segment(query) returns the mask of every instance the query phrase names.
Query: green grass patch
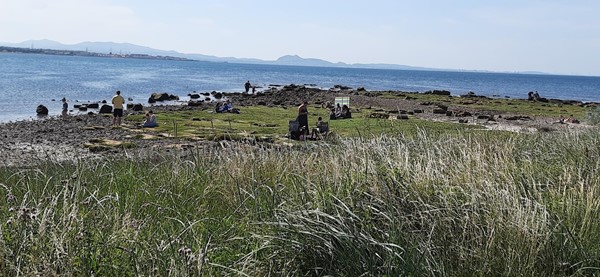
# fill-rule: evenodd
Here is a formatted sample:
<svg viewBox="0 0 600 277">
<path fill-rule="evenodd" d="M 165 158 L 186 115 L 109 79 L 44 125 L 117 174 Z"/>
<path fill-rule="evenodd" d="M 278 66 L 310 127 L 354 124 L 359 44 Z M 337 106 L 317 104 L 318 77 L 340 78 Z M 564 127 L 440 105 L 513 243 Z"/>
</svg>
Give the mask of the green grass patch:
<svg viewBox="0 0 600 277">
<path fill-rule="evenodd" d="M 286 109 L 278 107 L 253 106 L 249 107 L 241 107 L 241 114 L 223 113 L 215 113 L 210 110 L 198 111 L 187 111 L 171 112 L 157 115 L 160 124 L 158 128 L 144 129 L 144 132 L 160 133 L 171 136 L 198 138 L 209 140 L 216 140 L 220 139 L 235 140 L 255 139 L 272 141 L 287 134 L 289 121 L 294 120 L 297 114 L 296 109 Z M 412 117 L 408 120 L 393 120 L 368 118 L 372 111 L 366 108 L 354 113 L 352 119 L 329 120 L 329 110 L 318 107 L 309 107 L 309 126 L 315 126 L 318 116 L 329 122 L 330 130 L 342 137 L 355 136 L 362 136 L 371 137 L 383 134 L 397 135 L 399 134 L 412 136 L 421 128 L 426 128 L 434 132 L 448 132 L 455 133 L 462 130 L 477 129 L 476 126 L 442 122 L 435 122 L 423 120 Z M 127 121 L 134 122 L 142 122 L 142 116 L 130 116 Z"/>
</svg>

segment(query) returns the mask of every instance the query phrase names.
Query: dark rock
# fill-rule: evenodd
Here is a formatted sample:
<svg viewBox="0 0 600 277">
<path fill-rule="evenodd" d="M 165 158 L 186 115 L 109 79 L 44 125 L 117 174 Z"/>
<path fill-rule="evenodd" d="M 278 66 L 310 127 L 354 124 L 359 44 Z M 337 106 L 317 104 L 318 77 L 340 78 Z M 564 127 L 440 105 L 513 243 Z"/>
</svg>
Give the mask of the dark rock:
<svg viewBox="0 0 600 277">
<path fill-rule="evenodd" d="M 450 91 L 442 90 L 431 90 L 424 93 L 425 94 L 439 95 L 446 96 L 450 96 L 451 94 L 451 92 Z"/>
<path fill-rule="evenodd" d="M 446 111 L 446 116 L 450 116 L 448 117 L 453 116 L 453 112 L 451 111 Z"/>
<path fill-rule="evenodd" d="M 468 121 L 467 119 L 459 119 L 459 123 L 465 124 L 469 122 Z"/>
<path fill-rule="evenodd" d="M 336 85 L 335 84 L 334 89 L 345 90 L 350 90 L 353 89 L 347 86 L 340 85 Z"/>
<path fill-rule="evenodd" d="M 260 101 L 256 103 L 258 104 L 256 105 L 265 106 L 267 105 L 267 103 L 263 101 Z"/>
<path fill-rule="evenodd" d="M 148 101 L 149 103 L 153 103 L 161 101 L 173 100 L 171 98 L 172 95 L 169 95 L 168 93 L 152 93 Z M 151 102 L 152 101 L 154 102 Z"/>
<path fill-rule="evenodd" d="M 141 104 L 135 104 L 134 106 L 133 104 L 132 110 L 135 111 L 143 111 L 143 105 Z"/>
<path fill-rule="evenodd" d="M 189 102 L 188 100 L 188 106 L 192 107 L 201 106 L 203 102 L 204 101 L 194 101 L 190 100 Z"/>
<path fill-rule="evenodd" d="M 48 115 L 49 113 L 48 108 L 43 105 L 39 105 L 36 109 L 36 114 L 39 115 Z"/>
<path fill-rule="evenodd" d="M 112 113 L 113 107 L 109 105 L 102 105 L 102 107 L 100 109 L 99 113 L 102 114 L 108 114 Z"/>
<path fill-rule="evenodd" d="M 389 117 L 390 115 L 386 113 L 372 113 L 368 116 L 371 118 L 385 119 L 389 119 Z"/>
<path fill-rule="evenodd" d="M 434 110 L 433 108 L 433 113 L 436 114 L 446 114 L 446 110 L 439 108 L 435 108 Z"/>
<path fill-rule="evenodd" d="M 423 113 L 424 111 L 420 109 L 416 109 L 412 111 L 416 114 Z"/>
<path fill-rule="evenodd" d="M 214 94 L 213 93 L 213 97 L 216 99 L 221 99 L 223 98 L 223 94 L 218 92 Z"/>
<path fill-rule="evenodd" d="M 528 116 L 509 116 L 511 117 L 506 117 L 505 119 L 510 121 L 519 120 L 528 120 L 526 121 L 532 120 L 532 118 Z"/>
<path fill-rule="evenodd" d="M 466 94 L 460 95 L 460 97 L 465 98 L 487 98 L 489 97 L 478 95 L 477 96 L 474 92 L 470 91 Z"/>
<path fill-rule="evenodd" d="M 360 87 L 356 89 L 358 90 L 356 91 L 362 92 L 366 92 L 367 91 L 364 87 Z"/>
<path fill-rule="evenodd" d="M 473 115 L 470 112 L 466 111 L 459 111 L 455 113 L 455 116 L 458 117 L 469 117 Z"/>
<path fill-rule="evenodd" d="M 188 94 L 188 97 L 189 95 L 191 99 L 196 99 L 200 98 L 200 95 L 198 94 Z"/>
<path fill-rule="evenodd" d="M 87 104 L 87 107 L 91 109 L 95 109 L 99 108 L 99 104 L 97 103 L 89 103 L 91 104 Z"/>
<path fill-rule="evenodd" d="M 87 111 L 88 108 L 87 105 L 81 105 L 79 108 L 80 111 Z"/>
</svg>

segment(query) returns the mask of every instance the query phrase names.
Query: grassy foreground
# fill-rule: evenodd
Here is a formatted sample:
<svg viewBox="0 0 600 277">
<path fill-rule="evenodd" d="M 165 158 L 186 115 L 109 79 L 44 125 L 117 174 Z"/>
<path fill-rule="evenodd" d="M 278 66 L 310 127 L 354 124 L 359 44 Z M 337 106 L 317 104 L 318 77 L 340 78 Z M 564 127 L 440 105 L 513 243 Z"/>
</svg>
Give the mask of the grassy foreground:
<svg viewBox="0 0 600 277">
<path fill-rule="evenodd" d="M 600 273 L 600 138 L 597 133 L 555 133 L 532 135 L 501 135 L 485 132 L 450 135 L 420 131 L 412 138 L 383 136 L 365 140 L 360 138 L 343 140 L 338 144 L 308 143 L 290 147 L 271 145 L 254 147 L 233 142 L 197 150 L 185 159 L 168 155 L 151 160 L 105 161 L 81 161 L 76 164 L 48 164 L 37 169 L 0 168 L 0 255 L 0 275 L 89 275 L 112 276 L 150 275 L 334 275 L 339 276 L 376 275 L 480 275 L 524 275 L 531 276 L 592 275 Z"/>
</svg>

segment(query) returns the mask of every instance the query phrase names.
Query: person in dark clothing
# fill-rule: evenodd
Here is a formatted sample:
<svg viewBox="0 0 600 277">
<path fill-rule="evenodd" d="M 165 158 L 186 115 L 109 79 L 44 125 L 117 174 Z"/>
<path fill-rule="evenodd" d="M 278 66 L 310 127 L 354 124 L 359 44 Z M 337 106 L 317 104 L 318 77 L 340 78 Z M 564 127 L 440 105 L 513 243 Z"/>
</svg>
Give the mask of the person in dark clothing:
<svg viewBox="0 0 600 277">
<path fill-rule="evenodd" d="M 343 105 L 342 107 L 341 116 L 339 117 L 344 118 L 351 118 L 351 113 L 349 107 L 347 105 Z"/>
<path fill-rule="evenodd" d="M 298 108 L 298 115 L 297 120 L 299 123 L 299 127 L 302 134 L 303 132 L 306 136 L 307 135 L 309 134 L 308 119 L 308 103 L 309 102 L 305 101 Z"/>
<path fill-rule="evenodd" d="M 251 84 L 249 80 L 244 84 L 245 89 L 245 93 L 248 93 L 251 87 Z"/>
<path fill-rule="evenodd" d="M 66 98 L 63 98 L 62 101 L 63 105 L 62 103 L 62 115 L 63 119 L 67 117 L 68 115 L 68 104 Z"/>
</svg>

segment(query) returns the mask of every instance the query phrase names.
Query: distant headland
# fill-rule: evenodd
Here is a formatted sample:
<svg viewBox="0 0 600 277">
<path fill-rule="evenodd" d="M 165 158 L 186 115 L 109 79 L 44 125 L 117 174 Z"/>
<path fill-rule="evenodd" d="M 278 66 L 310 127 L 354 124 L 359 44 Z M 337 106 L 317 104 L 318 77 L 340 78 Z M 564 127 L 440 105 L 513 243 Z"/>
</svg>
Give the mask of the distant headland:
<svg viewBox="0 0 600 277">
<path fill-rule="evenodd" d="M 547 73 L 534 71 L 520 72 L 499 72 L 482 70 L 452 69 L 432 68 L 397 64 L 377 63 L 353 63 L 335 62 L 314 58 L 306 58 L 295 55 L 285 55 L 275 60 L 264 60 L 253 58 L 221 57 L 201 54 L 188 54 L 175 51 L 161 50 L 143 46 L 127 43 L 103 42 L 83 42 L 75 44 L 65 44 L 51 40 L 44 39 L 40 40 L 31 40 L 18 43 L 4 43 L 0 42 L 0 53 L 3 49 L 12 48 L 14 52 L 35 53 L 57 55 L 70 55 L 87 56 L 132 58 L 147 59 L 180 60 L 186 61 L 190 60 L 211 62 L 230 63 L 275 65 L 322 67 L 347 68 L 374 69 L 401 70 L 430 71 L 467 72 L 492 73 L 538 74 L 549 74 Z"/>
<path fill-rule="evenodd" d="M 74 56 L 101 57 L 114 58 L 123 58 L 144 59 L 165 60 L 188 61 L 194 61 L 186 58 L 167 56 L 159 56 L 144 54 L 118 54 L 110 52 L 108 53 L 101 53 L 85 51 L 69 50 L 62 50 L 38 48 L 32 48 L 10 47 L 0 46 L 0 53 L 17 53 L 40 54 L 51 55 Z"/>
</svg>

